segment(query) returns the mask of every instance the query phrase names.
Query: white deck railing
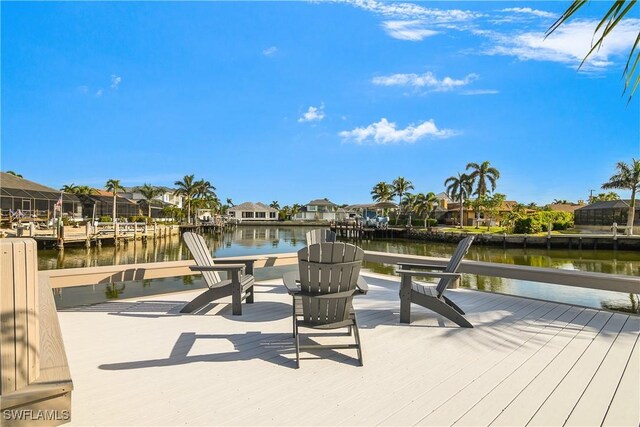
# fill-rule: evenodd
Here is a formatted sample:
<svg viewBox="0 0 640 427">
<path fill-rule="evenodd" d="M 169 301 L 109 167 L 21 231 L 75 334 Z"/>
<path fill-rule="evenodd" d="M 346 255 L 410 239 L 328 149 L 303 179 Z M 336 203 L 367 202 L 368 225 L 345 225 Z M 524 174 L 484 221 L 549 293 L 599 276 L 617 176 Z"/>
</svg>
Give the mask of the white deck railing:
<svg viewBox="0 0 640 427">
<path fill-rule="evenodd" d="M 463 261 L 459 269 L 462 273 L 531 281 L 585 288 L 636 294 L 640 294 L 640 278 L 632 276 L 524 266 L 474 261 Z M 48 281 L 52 288 L 61 288 L 74 286 L 175 277 L 195 274 L 188 267 L 195 264 L 193 260 L 176 261 L 65 269 L 39 271 L 40 276 Z M 431 264 L 447 265 L 449 259 L 371 251 L 365 251 L 365 261 L 390 264 L 402 262 L 427 262 Z M 252 258 L 256 259 L 255 268 L 289 265 L 297 264 L 297 253 L 280 253 L 245 257 L 234 257 L 220 258 L 228 260 Z"/>
</svg>

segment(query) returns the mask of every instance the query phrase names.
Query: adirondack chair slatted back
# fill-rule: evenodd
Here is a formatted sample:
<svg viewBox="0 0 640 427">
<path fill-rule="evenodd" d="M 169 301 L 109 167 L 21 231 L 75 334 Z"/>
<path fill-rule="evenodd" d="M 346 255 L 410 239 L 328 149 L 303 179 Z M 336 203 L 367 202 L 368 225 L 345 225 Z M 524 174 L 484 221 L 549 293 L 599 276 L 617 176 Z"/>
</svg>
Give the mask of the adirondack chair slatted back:
<svg viewBox="0 0 640 427">
<path fill-rule="evenodd" d="M 308 323 L 319 325 L 325 325 L 348 320 L 353 295 L 356 290 L 357 283 L 364 254 L 363 250 L 351 244 L 339 243 L 317 243 L 302 249 L 298 252 L 300 279 L 300 286 L 302 293 L 303 320 Z M 331 294 L 336 294 L 334 298 Z"/>
<path fill-rule="evenodd" d="M 316 229 L 310 231 L 306 233 L 306 237 L 307 245 L 310 245 L 318 243 L 332 242 L 336 242 L 336 233 L 331 230 L 327 229 Z"/>
<path fill-rule="evenodd" d="M 456 272 L 462 260 L 466 255 L 474 239 L 474 236 L 468 236 L 459 242 L 459 243 L 451 258 L 449 263 L 444 271 L 452 273 Z M 437 292 L 439 298 L 450 284 L 453 279 L 447 278 L 441 278 L 436 287 Z"/>
<path fill-rule="evenodd" d="M 198 234 L 190 232 L 183 233 L 184 240 L 198 266 L 209 266 L 214 265 L 214 262 L 206 242 L 202 236 Z M 214 271 L 204 271 L 202 275 L 208 287 L 211 288 L 222 282 L 218 273 Z"/>
</svg>

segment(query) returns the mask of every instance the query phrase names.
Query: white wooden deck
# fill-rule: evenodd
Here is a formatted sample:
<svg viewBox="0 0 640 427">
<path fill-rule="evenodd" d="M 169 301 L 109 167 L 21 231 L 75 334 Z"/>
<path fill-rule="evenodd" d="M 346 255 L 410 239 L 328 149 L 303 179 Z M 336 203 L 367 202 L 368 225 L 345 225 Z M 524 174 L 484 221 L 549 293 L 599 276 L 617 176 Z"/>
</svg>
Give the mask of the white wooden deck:
<svg viewBox="0 0 640 427">
<path fill-rule="evenodd" d="M 474 329 L 461 329 L 426 310 L 413 305 L 411 325 L 399 325 L 398 282 L 389 276 L 369 275 L 370 293 L 355 300 L 363 344 L 364 367 L 357 367 L 351 350 L 305 354 L 299 370 L 294 369 L 295 352 L 291 335 L 290 298 L 279 281 L 263 282 L 256 286 L 256 304 L 243 306 L 243 316 L 231 316 L 229 305 L 219 304 L 203 315 L 179 315 L 179 308 L 201 290 L 108 303 L 58 313 L 75 388 L 73 394 L 72 425 L 525 425 L 637 425 L 640 421 L 640 317 L 508 296 L 464 290 L 449 290 L 450 297 L 467 312 Z M 333 334 L 332 340 L 347 338 Z"/>
</svg>

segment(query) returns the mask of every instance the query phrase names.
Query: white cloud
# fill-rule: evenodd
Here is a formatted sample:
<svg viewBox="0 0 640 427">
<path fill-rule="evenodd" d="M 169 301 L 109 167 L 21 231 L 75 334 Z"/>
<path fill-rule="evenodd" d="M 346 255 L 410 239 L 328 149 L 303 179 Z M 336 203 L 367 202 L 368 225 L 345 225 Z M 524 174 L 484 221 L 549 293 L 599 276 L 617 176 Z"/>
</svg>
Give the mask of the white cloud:
<svg viewBox="0 0 640 427">
<path fill-rule="evenodd" d="M 459 94 L 464 95 L 472 96 L 475 95 L 489 95 L 498 94 L 499 92 L 498 90 L 490 89 L 478 89 L 474 90 L 469 90 L 463 91 Z"/>
<path fill-rule="evenodd" d="M 379 122 L 373 123 L 365 127 L 358 127 L 352 130 L 339 132 L 339 136 L 346 141 L 353 141 L 358 144 L 366 142 L 371 142 L 381 145 L 406 142 L 407 143 L 415 143 L 416 141 L 430 137 L 437 138 L 446 138 L 457 135 L 459 133 L 449 129 L 438 129 L 433 119 L 425 121 L 415 126 L 412 124 L 403 129 L 397 129 L 396 123 L 390 122 L 385 118 L 381 118 Z"/>
<path fill-rule="evenodd" d="M 119 76 L 115 74 L 112 74 L 111 77 L 111 88 L 113 89 L 117 89 L 120 84 L 122 80 L 123 79 Z"/>
<path fill-rule="evenodd" d="M 511 13 L 522 14 L 526 14 L 544 18 L 552 18 L 557 16 L 552 13 L 540 10 L 533 9 L 528 7 L 520 8 L 522 7 L 515 7 L 513 8 L 507 8 L 500 10 L 500 12 Z"/>
<path fill-rule="evenodd" d="M 324 104 L 322 104 L 318 107 L 310 106 L 307 111 L 303 116 L 298 119 L 298 122 L 303 122 L 320 121 L 325 118 L 324 109 Z"/>
<path fill-rule="evenodd" d="M 85 85 L 82 85 L 77 87 L 78 92 L 85 94 L 88 93 L 89 89 L 89 87 Z"/>
<path fill-rule="evenodd" d="M 384 31 L 390 36 L 399 40 L 420 41 L 427 37 L 429 37 L 438 34 L 438 31 L 423 28 L 424 23 L 419 20 L 414 20 L 410 21 L 387 21 L 382 24 Z"/>
<path fill-rule="evenodd" d="M 393 17 L 403 19 L 425 19 L 433 23 L 447 23 L 467 21 L 483 15 L 479 13 L 454 9 L 445 10 L 439 9 L 431 9 L 411 3 L 387 2 L 379 2 L 375 0 L 348 0 L 348 3 L 368 11 L 389 17 Z"/>
<path fill-rule="evenodd" d="M 469 74 L 463 79 L 454 79 L 450 77 L 446 77 L 440 80 L 430 71 L 420 75 L 412 73 L 410 74 L 395 74 L 387 76 L 380 76 L 372 79 L 372 83 L 376 85 L 389 86 L 411 86 L 417 88 L 427 88 L 439 92 L 449 91 L 467 85 L 480 77 L 476 74 Z"/>
<path fill-rule="evenodd" d="M 495 34 L 490 35 L 495 45 L 486 50 L 484 54 L 514 56 L 521 60 L 533 60 L 559 62 L 574 66 L 579 64 L 588 52 L 595 37 L 593 33 L 598 21 L 590 20 L 576 20 L 562 25 L 545 40 L 543 32 L 526 32 L 513 35 Z M 620 22 L 614 30 L 608 35 L 600 49 L 593 53 L 583 66 L 584 71 L 594 71 L 601 70 L 612 64 L 612 56 L 627 55 L 637 36 L 640 19 L 628 19 Z"/>
<path fill-rule="evenodd" d="M 100 97 L 102 96 L 104 92 L 103 89 L 100 89 L 96 91 L 95 95 L 96 97 Z"/>
<path fill-rule="evenodd" d="M 272 46 L 268 48 L 267 48 L 262 51 L 263 55 L 269 57 L 274 55 L 278 52 L 278 48 L 276 46 Z"/>
</svg>

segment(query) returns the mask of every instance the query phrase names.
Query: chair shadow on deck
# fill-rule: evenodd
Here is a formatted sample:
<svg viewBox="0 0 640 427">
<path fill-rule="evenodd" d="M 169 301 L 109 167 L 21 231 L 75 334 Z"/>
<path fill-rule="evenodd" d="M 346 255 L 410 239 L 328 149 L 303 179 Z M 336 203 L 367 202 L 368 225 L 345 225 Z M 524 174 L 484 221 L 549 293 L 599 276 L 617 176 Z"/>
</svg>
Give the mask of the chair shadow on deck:
<svg viewBox="0 0 640 427">
<path fill-rule="evenodd" d="M 246 361 L 257 359 L 292 369 L 295 369 L 295 347 L 289 333 L 264 333 L 257 331 L 250 331 L 245 333 L 229 334 L 197 334 L 193 332 L 185 332 L 181 333 L 168 357 L 163 358 L 104 364 L 97 366 L 102 370 L 124 370 L 174 366 L 202 362 L 227 362 Z M 189 355 L 197 340 L 228 340 L 234 345 L 234 351 L 227 351 L 216 353 Z M 322 350 L 322 357 L 326 359 L 349 363 L 349 357 L 336 351 Z M 287 357 L 289 353 L 291 358 Z M 329 334 L 321 334 L 325 336 Z"/>
</svg>

